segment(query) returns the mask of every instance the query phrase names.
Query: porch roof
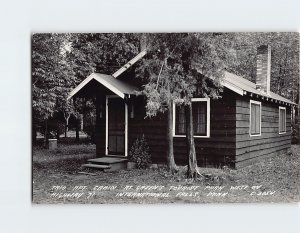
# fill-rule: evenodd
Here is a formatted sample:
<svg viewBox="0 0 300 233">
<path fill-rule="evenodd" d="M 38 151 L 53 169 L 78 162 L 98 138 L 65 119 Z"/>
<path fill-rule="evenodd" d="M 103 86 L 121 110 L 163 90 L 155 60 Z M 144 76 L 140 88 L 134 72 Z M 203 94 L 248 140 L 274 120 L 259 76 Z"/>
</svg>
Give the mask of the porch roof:
<svg viewBox="0 0 300 233">
<path fill-rule="evenodd" d="M 121 80 L 117 79 L 111 75 L 109 75 L 98 73 L 93 73 L 90 75 L 85 79 L 75 88 L 71 91 L 68 97 L 68 99 L 72 98 L 75 94 L 79 92 L 83 87 L 93 80 L 95 80 L 104 86 L 117 95 L 124 99 L 126 95 L 135 95 L 138 90 L 138 88 L 131 85 Z"/>
</svg>

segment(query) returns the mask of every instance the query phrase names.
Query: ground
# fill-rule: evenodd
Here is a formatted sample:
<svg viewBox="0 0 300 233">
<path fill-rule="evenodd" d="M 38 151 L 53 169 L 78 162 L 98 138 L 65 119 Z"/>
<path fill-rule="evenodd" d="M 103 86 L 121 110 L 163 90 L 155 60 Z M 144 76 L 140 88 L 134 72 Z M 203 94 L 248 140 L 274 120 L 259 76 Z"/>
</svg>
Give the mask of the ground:
<svg viewBox="0 0 300 233">
<path fill-rule="evenodd" d="M 229 169 L 225 167 L 217 169 L 207 168 L 199 168 L 203 176 L 196 180 L 185 180 L 186 167 L 180 167 L 179 173 L 175 175 L 169 174 L 164 165 L 156 166 L 143 170 L 134 169 L 108 173 L 95 170 L 84 171 L 88 174 L 80 174 L 81 166 L 89 158 L 95 158 L 95 146 L 91 144 L 83 144 L 79 145 L 61 145 L 57 150 L 51 151 L 37 147 L 33 147 L 33 203 L 149 203 L 204 203 L 227 202 L 300 202 L 300 146 L 292 145 L 292 153 L 266 159 L 257 164 L 236 170 Z"/>
</svg>

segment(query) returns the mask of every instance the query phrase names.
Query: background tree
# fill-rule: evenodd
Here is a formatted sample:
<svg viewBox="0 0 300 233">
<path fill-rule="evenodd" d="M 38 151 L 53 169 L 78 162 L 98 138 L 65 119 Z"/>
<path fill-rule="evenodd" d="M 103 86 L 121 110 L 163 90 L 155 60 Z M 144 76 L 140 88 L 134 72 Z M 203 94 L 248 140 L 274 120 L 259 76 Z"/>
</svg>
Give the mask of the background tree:
<svg viewBox="0 0 300 233">
<path fill-rule="evenodd" d="M 68 41 L 68 34 L 34 34 L 32 37 L 32 103 L 33 121 L 35 126 L 39 124 L 44 124 L 44 144 L 45 146 L 49 136 L 48 123 L 49 118 L 53 116 L 54 113 L 58 111 L 58 107 L 61 102 L 65 100 L 65 96 L 75 84 L 76 78 L 71 65 L 66 58 L 66 41 Z"/>
<path fill-rule="evenodd" d="M 78 111 L 74 107 L 72 101 L 67 101 L 67 96 L 73 88 L 89 75 L 93 72 L 98 72 L 111 74 L 123 65 L 138 52 L 139 40 L 135 34 L 123 34 L 34 34 L 32 37 L 32 75 L 33 127 L 33 139 L 35 139 L 37 128 L 43 129 L 45 146 L 49 136 L 48 123 L 49 119 L 55 115 L 63 116 L 65 123 L 65 132 L 67 132 L 68 120 L 72 114 L 78 120 Z M 79 136 L 76 122 L 76 135 Z"/>
<path fill-rule="evenodd" d="M 108 74 L 112 74 L 113 73 L 126 63 L 139 52 L 139 38 L 138 34 L 128 33 L 81 33 L 79 34 L 71 34 L 70 41 L 71 53 L 69 54 L 70 58 L 73 62 L 74 67 L 74 71 L 79 79 L 80 82 L 93 72 L 96 72 Z"/>
<path fill-rule="evenodd" d="M 256 79 L 256 55 L 257 47 L 263 44 L 270 45 L 272 50 L 271 55 L 271 90 L 276 93 L 292 100 L 295 101 L 298 92 L 297 88 L 299 80 L 299 33 L 281 32 L 277 33 L 273 32 L 267 33 L 235 33 L 236 41 L 234 47 L 236 51 L 237 57 L 236 63 L 229 68 L 235 73 L 253 81 Z"/>
</svg>

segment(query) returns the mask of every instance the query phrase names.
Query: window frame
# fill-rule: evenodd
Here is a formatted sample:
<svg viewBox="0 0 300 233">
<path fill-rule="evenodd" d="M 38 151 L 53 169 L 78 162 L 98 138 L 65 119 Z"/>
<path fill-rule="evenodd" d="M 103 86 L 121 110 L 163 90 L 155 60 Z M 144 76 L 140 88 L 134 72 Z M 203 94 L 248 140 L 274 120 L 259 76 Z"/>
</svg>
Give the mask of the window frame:
<svg viewBox="0 0 300 233">
<path fill-rule="evenodd" d="M 286 107 L 279 106 L 279 125 L 278 126 L 279 134 L 286 134 L 286 127 L 287 129 L 286 124 L 286 120 L 287 122 L 286 115 Z M 281 118 L 280 114 L 281 116 L 280 111 L 283 110 L 284 110 L 285 114 L 285 128 L 283 132 L 280 132 L 280 126 Z"/>
<path fill-rule="evenodd" d="M 261 136 L 262 120 L 261 116 L 262 114 L 262 107 L 261 102 L 253 100 L 250 100 L 250 110 L 249 119 L 250 117 L 249 121 L 250 119 L 249 129 L 249 133 L 250 137 L 256 137 Z M 259 134 L 252 134 L 251 131 L 251 125 L 252 127 L 251 122 L 252 124 L 251 119 L 252 118 L 251 115 L 252 111 L 251 110 L 252 104 L 255 104 L 261 106 L 259 107 L 260 111 L 259 117 L 260 125 Z"/>
<path fill-rule="evenodd" d="M 207 116 L 206 117 L 207 121 L 206 126 L 206 130 L 207 134 L 205 135 L 194 135 L 194 138 L 210 138 L 210 98 L 192 98 L 192 103 L 195 102 L 206 102 L 207 104 L 207 113 L 206 111 Z M 176 123 L 176 105 L 173 101 L 173 137 L 186 137 L 186 135 L 180 135 L 176 134 L 176 129 L 175 131 Z"/>
</svg>

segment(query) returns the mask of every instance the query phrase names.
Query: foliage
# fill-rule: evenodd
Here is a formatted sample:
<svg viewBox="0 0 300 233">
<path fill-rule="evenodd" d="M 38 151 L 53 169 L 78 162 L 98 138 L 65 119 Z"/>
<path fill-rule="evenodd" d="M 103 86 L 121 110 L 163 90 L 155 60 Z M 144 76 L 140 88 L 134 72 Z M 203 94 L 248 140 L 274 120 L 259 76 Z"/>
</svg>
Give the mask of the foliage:
<svg viewBox="0 0 300 233">
<path fill-rule="evenodd" d="M 222 89 L 220 82 L 223 76 L 223 72 L 228 65 L 234 58 L 234 54 L 230 50 L 232 46 L 231 34 L 215 33 L 167 33 L 162 34 L 146 34 L 147 38 L 148 56 L 143 60 L 143 64 L 139 70 L 139 77 L 145 79 L 145 84 L 142 93 L 146 95 L 147 99 L 147 116 L 151 117 L 156 115 L 159 112 L 163 112 L 167 110 L 167 102 L 172 101 L 179 103 L 189 104 L 193 96 L 218 98 Z M 214 76 L 213 80 L 208 78 Z"/>
<path fill-rule="evenodd" d="M 69 38 L 69 34 L 52 34 L 33 34 L 32 37 L 32 117 L 35 125 L 34 128 L 39 129 L 43 128 L 43 133 L 45 136 L 44 143 L 45 147 L 49 136 L 53 137 L 55 136 L 50 134 L 52 133 L 51 125 L 48 124 L 48 120 L 52 118 L 55 113 L 64 112 L 64 115 L 70 116 L 74 111 L 71 103 L 67 100 L 67 96 L 71 89 L 75 87 L 76 79 L 72 66 L 72 64 L 68 57 L 69 50 L 67 48 Z"/>
<path fill-rule="evenodd" d="M 42 121 L 47 119 L 53 115 L 58 109 L 63 109 L 67 103 L 66 98 L 69 92 L 75 86 L 76 78 L 70 62 L 67 58 L 68 51 L 65 50 L 65 44 L 68 39 L 68 34 L 34 34 L 32 37 L 32 97 L 33 117 Z"/>
<path fill-rule="evenodd" d="M 55 113 L 62 113 L 66 126 L 68 125 L 69 119 L 72 116 L 78 117 L 79 112 L 89 114 L 89 109 L 84 109 L 85 104 L 77 102 L 74 107 L 73 99 L 68 100 L 67 97 L 71 90 L 92 72 L 102 72 L 108 74 L 112 73 L 128 61 L 133 55 L 137 53 L 138 43 L 137 37 L 133 34 L 76 34 L 59 34 L 54 33 L 50 34 L 32 34 L 32 115 L 35 128 L 39 129 L 44 128 L 46 136 L 48 136 L 48 125 L 46 121 L 52 118 Z"/>
<path fill-rule="evenodd" d="M 64 132 L 65 126 L 63 122 L 56 116 L 57 117 L 51 117 L 47 122 L 47 129 L 48 137 L 51 138 L 57 138 L 57 134 L 60 135 Z M 46 136 L 44 135 L 45 131 L 45 124 L 42 124 L 40 128 L 39 128 L 41 135 Z"/>
<path fill-rule="evenodd" d="M 138 53 L 139 46 L 139 42 L 137 34 L 127 33 L 89 33 L 87 34 L 81 33 L 79 34 L 71 34 L 70 43 L 71 51 L 69 55 L 73 62 L 74 70 L 81 81 L 93 72 L 98 72 L 107 74 L 111 74 L 117 70 L 122 66 L 127 63 L 129 59 L 130 59 Z"/>
<path fill-rule="evenodd" d="M 237 60 L 228 68 L 233 72 L 253 81 L 256 79 L 256 52 L 259 45 L 265 44 L 271 46 L 271 90 L 276 93 L 292 100 L 296 101 L 298 91 L 299 75 L 299 33 L 285 32 L 281 32 L 277 33 L 273 32 L 263 33 L 255 33 L 235 33 L 236 42 L 234 48 L 236 52 Z"/>
<path fill-rule="evenodd" d="M 149 147 L 143 134 L 142 137 L 137 139 L 136 140 L 133 144 L 129 152 L 129 155 L 130 161 L 134 162 L 137 164 L 137 168 L 142 169 L 147 168 L 151 162 L 151 156 L 149 153 Z"/>
<path fill-rule="evenodd" d="M 88 111 L 87 110 L 86 114 L 84 114 L 84 125 L 83 130 L 89 137 L 91 141 L 95 143 L 96 131 L 96 112 L 95 108 Z"/>
<path fill-rule="evenodd" d="M 192 97 L 208 97 L 214 99 L 219 98 L 222 91 L 221 81 L 224 75 L 225 70 L 235 59 L 235 54 L 233 50 L 233 34 L 225 33 L 165 33 L 163 34 L 147 34 L 146 36 L 148 55 L 144 60 L 143 64 L 139 70 L 139 76 L 145 80 L 145 84 L 141 93 L 145 95 L 147 100 L 146 109 L 146 113 L 147 117 L 153 117 L 159 112 L 171 111 L 172 103 L 181 104 L 186 105 L 186 113 L 191 117 L 186 117 L 186 130 L 188 154 L 188 176 L 195 176 L 195 170 L 198 174 L 193 133 L 192 129 L 193 125 L 191 101 Z M 171 133 L 168 133 L 168 149 L 167 158 L 174 166 L 173 145 L 173 139 Z M 168 114 L 168 131 L 172 132 L 172 125 L 171 114 Z M 172 165 L 167 165 L 172 168 Z"/>
</svg>

